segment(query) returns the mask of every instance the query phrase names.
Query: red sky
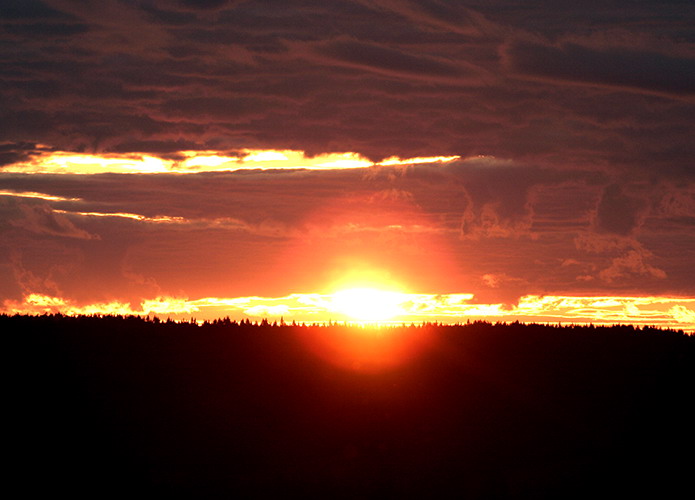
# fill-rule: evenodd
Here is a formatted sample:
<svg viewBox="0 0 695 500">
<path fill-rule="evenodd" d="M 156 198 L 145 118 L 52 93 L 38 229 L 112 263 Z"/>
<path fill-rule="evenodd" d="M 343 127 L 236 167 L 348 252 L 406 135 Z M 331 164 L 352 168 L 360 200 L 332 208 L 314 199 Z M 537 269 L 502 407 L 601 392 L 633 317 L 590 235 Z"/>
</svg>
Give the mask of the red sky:
<svg viewBox="0 0 695 500">
<path fill-rule="evenodd" d="M 695 328 L 695 175 L 692 133 L 695 110 L 695 8 L 687 1 L 562 2 L 357 0 L 300 1 L 133 1 L 10 0 L 0 6 L 0 298 L 3 311 L 119 311 L 206 316 L 327 318 L 341 314 L 317 297 L 354 284 L 376 285 L 410 294 L 403 318 L 456 320 L 461 315 L 565 321 L 625 321 Z"/>
</svg>

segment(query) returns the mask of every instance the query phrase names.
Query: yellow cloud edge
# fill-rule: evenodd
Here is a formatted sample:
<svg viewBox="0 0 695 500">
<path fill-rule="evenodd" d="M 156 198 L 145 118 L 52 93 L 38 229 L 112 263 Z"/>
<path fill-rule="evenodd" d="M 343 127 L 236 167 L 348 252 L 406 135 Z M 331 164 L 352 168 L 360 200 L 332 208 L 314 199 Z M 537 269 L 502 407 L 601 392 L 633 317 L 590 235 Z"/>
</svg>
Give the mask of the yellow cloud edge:
<svg viewBox="0 0 695 500">
<path fill-rule="evenodd" d="M 228 156 L 216 151 L 181 151 L 173 155 L 178 159 L 168 159 L 146 154 L 85 154 L 62 151 L 40 153 L 28 160 L 5 166 L 3 173 L 92 175 L 103 173 L 132 174 L 182 174 L 230 171 L 254 169 L 266 170 L 275 169 L 295 169 L 328 170 L 366 168 L 378 165 L 383 166 L 449 162 L 461 158 L 457 156 L 442 156 L 407 158 L 394 157 L 375 163 L 356 153 L 350 152 L 328 153 L 310 157 L 302 151 L 290 150 L 264 150 L 242 149 L 237 156 Z"/>
<path fill-rule="evenodd" d="M 472 303 L 474 296 L 470 294 L 404 294 L 398 305 L 399 313 L 386 321 L 374 321 L 383 324 L 434 322 L 451 324 L 480 319 L 490 321 L 577 324 L 628 324 L 676 329 L 695 333 L 695 298 L 648 296 L 545 296 L 529 295 L 522 297 L 516 306 Z M 79 304 L 65 298 L 34 293 L 25 295 L 20 301 L 5 300 L 1 312 L 5 314 L 21 314 L 34 315 L 57 313 L 68 315 L 124 315 L 155 316 L 180 320 L 194 318 L 200 321 L 228 317 L 234 320 L 249 319 L 257 321 L 263 319 L 318 323 L 331 321 L 348 322 L 360 322 L 343 313 L 337 305 L 335 294 L 297 293 L 281 297 L 210 297 L 193 299 L 164 296 L 143 300 L 137 306 L 127 302 L 116 301 L 86 304 Z"/>
</svg>

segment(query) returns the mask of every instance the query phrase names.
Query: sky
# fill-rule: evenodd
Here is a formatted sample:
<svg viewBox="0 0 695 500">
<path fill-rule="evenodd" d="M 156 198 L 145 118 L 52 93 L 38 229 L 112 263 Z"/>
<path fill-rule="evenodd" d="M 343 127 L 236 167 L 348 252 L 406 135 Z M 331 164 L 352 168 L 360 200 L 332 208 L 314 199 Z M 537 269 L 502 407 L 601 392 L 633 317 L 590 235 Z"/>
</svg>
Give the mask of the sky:
<svg viewBox="0 0 695 500">
<path fill-rule="evenodd" d="M 2 0 L 0 14 L 0 313 L 136 314 L 205 319 L 228 316 L 237 319 L 416 321 L 516 320 L 561 323 L 635 323 L 695 330 L 695 8 L 691 1 L 569 1 L 252 0 Z"/>
</svg>

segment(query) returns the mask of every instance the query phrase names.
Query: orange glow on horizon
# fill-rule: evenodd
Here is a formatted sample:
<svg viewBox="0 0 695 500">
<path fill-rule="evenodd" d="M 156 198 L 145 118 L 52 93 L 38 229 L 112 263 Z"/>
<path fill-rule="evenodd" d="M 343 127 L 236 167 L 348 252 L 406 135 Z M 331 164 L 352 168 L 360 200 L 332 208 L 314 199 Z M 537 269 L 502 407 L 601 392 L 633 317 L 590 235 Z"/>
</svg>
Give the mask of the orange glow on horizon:
<svg viewBox="0 0 695 500">
<path fill-rule="evenodd" d="M 305 329 L 296 331 L 295 335 L 305 348 L 324 361 L 340 368 L 352 371 L 371 373 L 376 373 L 394 369 L 412 360 L 430 346 L 432 339 L 430 330 L 426 329 L 421 331 L 409 330 L 395 330 L 375 327 L 374 325 L 362 325 L 342 328 L 337 326 L 329 330 Z"/>
<path fill-rule="evenodd" d="M 346 315 L 355 320 L 369 322 L 378 322 L 386 320 L 391 320 L 401 315 L 405 312 L 401 305 L 408 300 L 408 295 L 394 291 L 363 287 L 361 288 L 351 288 L 340 290 L 332 294 L 332 306 L 335 311 Z"/>
<path fill-rule="evenodd" d="M 434 345 L 433 329 L 426 328 L 401 330 L 379 327 L 403 324 L 422 323 L 460 324 L 469 321 L 509 322 L 518 321 L 529 323 L 614 325 L 623 324 L 669 328 L 695 333 L 695 299 L 659 297 L 611 297 L 527 296 L 521 298 L 517 306 L 507 307 L 501 304 L 475 304 L 473 294 L 449 294 L 441 295 L 408 293 L 372 288 L 349 288 L 326 294 L 293 294 L 283 297 L 244 297 L 232 298 L 210 297 L 193 300 L 173 297 L 158 297 L 141 301 L 138 305 L 116 301 L 80 305 L 65 298 L 34 293 L 26 295 L 22 301 L 5 301 L 1 313 L 12 314 L 119 315 L 156 316 L 162 319 L 199 322 L 226 317 L 236 320 L 252 319 L 255 323 L 265 319 L 271 322 L 299 323 L 307 325 L 332 323 L 335 327 L 330 329 L 304 328 L 291 330 L 291 334 L 310 352 L 324 361 L 342 369 L 366 373 L 376 373 L 391 370 L 410 362 Z"/>
<path fill-rule="evenodd" d="M 528 295 L 520 298 L 517 305 L 475 303 L 473 294 L 430 294 L 381 291 L 387 298 L 391 292 L 400 298 L 385 303 L 399 309 L 398 313 L 387 319 L 363 320 L 355 317 L 360 314 L 358 306 L 355 316 L 350 313 L 352 305 L 347 310 L 337 311 L 335 293 L 297 293 L 279 297 L 209 297 L 194 299 L 166 296 L 144 299 L 138 304 L 116 301 L 80 304 L 67 298 L 36 293 L 27 294 L 20 300 L 5 300 L 0 308 L 0 314 L 35 314 L 58 313 L 69 315 L 94 314 L 156 315 L 162 318 L 211 320 L 226 317 L 236 320 L 251 319 L 255 322 L 265 318 L 275 322 L 283 318 L 286 322 L 313 323 L 335 322 L 389 325 L 407 323 L 436 322 L 451 324 L 477 320 L 510 322 L 514 321 L 559 324 L 594 324 L 599 325 L 632 324 L 638 326 L 653 326 L 695 332 L 695 298 L 670 297 L 574 296 L 538 296 Z"/>
<path fill-rule="evenodd" d="M 326 198 L 302 219 L 299 225 L 308 229 L 293 238 L 286 246 L 278 261 L 286 282 L 301 289 L 333 293 L 339 290 L 355 288 L 372 288 L 397 292 L 451 288 L 467 281 L 451 247 L 450 235 L 440 222 L 426 213 L 415 202 L 411 192 L 390 188 L 376 191 L 372 189 L 356 190 L 339 197 Z"/>
</svg>

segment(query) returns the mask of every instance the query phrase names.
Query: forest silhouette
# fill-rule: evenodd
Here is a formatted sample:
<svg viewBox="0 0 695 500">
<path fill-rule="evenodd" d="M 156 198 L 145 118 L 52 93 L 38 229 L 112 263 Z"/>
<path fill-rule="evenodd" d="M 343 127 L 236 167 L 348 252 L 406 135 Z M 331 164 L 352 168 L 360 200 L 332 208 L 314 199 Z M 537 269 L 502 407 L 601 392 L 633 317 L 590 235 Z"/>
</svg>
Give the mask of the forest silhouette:
<svg viewBox="0 0 695 500">
<path fill-rule="evenodd" d="M 565 326 L 475 323 L 455 325 L 426 324 L 383 328 L 376 334 L 396 339 L 428 337 L 427 346 L 402 363 L 377 371 L 363 365 L 337 365 L 309 350 L 312 339 L 343 338 L 369 327 L 218 320 L 204 323 L 163 321 L 131 316 L 2 316 L 1 320 L 9 385 L 10 482 L 20 486 L 25 496 L 67 493 L 73 498 L 123 498 L 134 494 L 166 498 L 205 498 L 301 496 L 339 498 L 413 497 L 450 498 L 589 498 L 638 494 L 664 498 L 683 498 L 692 488 L 694 434 L 691 406 L 695 377 L 695 338 L 680 331 L 624 326 Z"/>
</svg>

